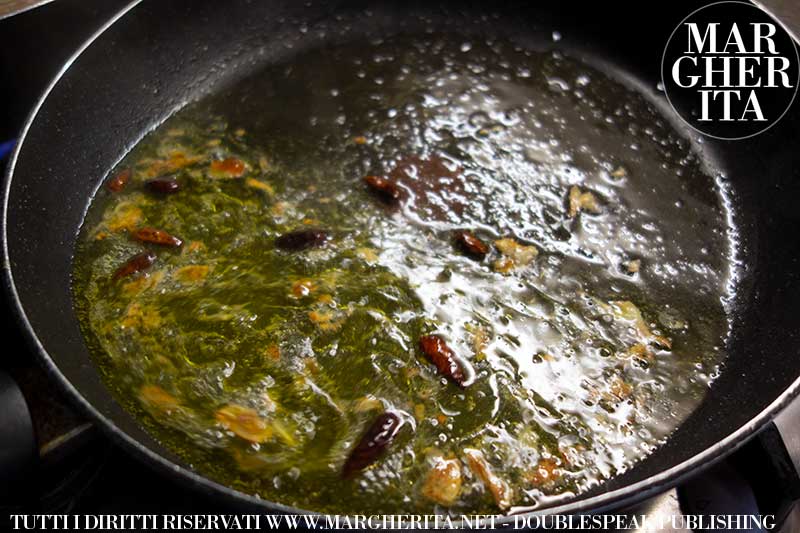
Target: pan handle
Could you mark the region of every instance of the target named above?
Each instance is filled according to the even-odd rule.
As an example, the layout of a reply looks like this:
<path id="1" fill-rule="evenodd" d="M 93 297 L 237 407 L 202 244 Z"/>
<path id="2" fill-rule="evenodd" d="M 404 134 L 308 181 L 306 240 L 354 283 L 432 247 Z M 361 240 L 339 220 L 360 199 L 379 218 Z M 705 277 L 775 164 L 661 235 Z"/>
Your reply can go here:
<path id="1" fill-rule="evenodd" d="M 10 504 L 24 496 L 24 491 L 19 488 L 27 485 L 25 481 L 37 464 L 38 452 L 33 422 L 29 409 L 21 391 L 14 380 L 6 373 L 0 370 L 0 426 L 0 493 L 0 504 Z"/>

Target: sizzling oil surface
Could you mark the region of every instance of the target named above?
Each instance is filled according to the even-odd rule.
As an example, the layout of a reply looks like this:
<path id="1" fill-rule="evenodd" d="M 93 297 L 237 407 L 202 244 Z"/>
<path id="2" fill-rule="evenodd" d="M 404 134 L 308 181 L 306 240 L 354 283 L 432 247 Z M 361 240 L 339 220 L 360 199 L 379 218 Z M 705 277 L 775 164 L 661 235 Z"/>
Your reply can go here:
<path id="1" fill-rule="evenodd" d="M 297 507 L 337 513 L 448 511 L 424 495 L 428 471 L 439 458 L 456 459 L 463 483 L 449 512 L 498 512 L 492 493 L 464 456 L 467 447 L 481 451 L 493 473 L 510 487 L 512 506 L 541 506 L 581 492 L 626 469 L 655 448 L 699 403 L 722 358 L 727 322 L 723 306 L 732 250 L 721 193 L 690 147 L 644 97 L 592 67 L 556 53 L 527 52 L 502 42 L 482 43 L 425 36 L 308 52 L 183 110 L 140 143 L 119 166 L 134 171 L 124 192 L 100 191 L 90 208 L 77 250 L 74 292 L 82 326 L 108 385 L 151 433 L 201 473 L 244 491 Z M 378 413 L 392 408 L 407 421 L 385 455 L 354 480 L 341 480 L 340 472 L 348 452 Z M 452 231 L 468 229 L 489 243 L 506 237 L 539 250 L 537 258 L 509 269 L 496 249 L 482 262 L 465 257 L 452 245 Z M 130 238 L 132 230 L 151 225 L 181 237 L 185 245 L 175 250 L 151 247 L 158 259 L 146 273 L 117 282 L 110 279 L 120 264 L 148 247 Z M 475 381 L 463 390 L 443 379 L 418 351 L 417 339 L 433 332 L 445 338 Z M 333 239 L 322 248 L 288 254 L 273 247 L 275 236 L 302 227 L 328 228 Z M 385 209 L 360 181 L 365 174 L 387 174 L 400 181 L 408 197 L 399 211 Z M 248 440 L 222 423 L 219 412 L 233 405 L 254 411 L 266 434 Z M 177 194 L 162 197 L 144 190 L 147 178 L 173 172 L 183 186 Z M 246 163 L 243 177 L 231 178 L 211 169 L 211 161 L 233 157 Z M 570 213 L 569 190 L 593 193 L 598 208 Z"/>

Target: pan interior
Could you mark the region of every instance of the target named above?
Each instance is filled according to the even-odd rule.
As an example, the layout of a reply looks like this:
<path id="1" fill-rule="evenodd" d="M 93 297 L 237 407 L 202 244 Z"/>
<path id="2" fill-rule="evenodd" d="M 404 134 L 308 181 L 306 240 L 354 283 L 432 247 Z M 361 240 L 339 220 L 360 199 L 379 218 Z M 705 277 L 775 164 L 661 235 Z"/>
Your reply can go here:
<path id="1" fill-rule="evenodd" d="M 425 492 L 432 467 L 443 460 L 461 470 L 469 449 L 479 449 L 511 494 L 492 503 L 476 472 L 463 468 L 470 483 L 449 506 L 451 513 L 546 506 L 587 491 L 626 470 L 661 444 L 700 402 L 719 369 L 729 325 L 724 304 L 733 285 L 730 260 L 735 248 L 722 190 L 691 146 L 644 95 L 559 49 L 556 41 L 538 52 L 505 40 L 433 33 L 409 35 L 305 51 L 188 106 L 153 132 L 122 161 L 111 177 L 132 173 L 124 191 L 100 191 L 89 211 L 76 257 L 76 306 L 95 359 L 119 402 L 138 415 L 147 429 L 199 471 L 235 488 L 297 507 L 332 512 L 431 512 L 442 499 Z M 381 409 L 401 413 L 409 425 L 375 467 L 354 480 L 340 480 L 341 465 L 354 441 Z M 416 339 L 431 332 L 448 339 L 473 383 L 463 390 L 445 383 L 416 355 Z M 326 228 L 332 241 L 320 251 L 287 254 L 271 247 L 275 237 L 300 227 Z M 360 177 L 386 174 L 404 190 L 403 208 L 392 210 L 369 197 Z M 452 245 L 452 233 L 469 229 L 498 249 L 482 262 L 463 257 Z M 182 237 L 185 246 L 177 253 L 130 238 L 142 227 L 154 227 Z M 120 282 L 114 272 L 130 257 L 148 251 L 158 257 L 152 269 Z M 272 435 L 245 431 L 228 417 L 255 416 Z M 182 187 L 175 195 L 148 191 L 148 180 L 167 178 Z"/>

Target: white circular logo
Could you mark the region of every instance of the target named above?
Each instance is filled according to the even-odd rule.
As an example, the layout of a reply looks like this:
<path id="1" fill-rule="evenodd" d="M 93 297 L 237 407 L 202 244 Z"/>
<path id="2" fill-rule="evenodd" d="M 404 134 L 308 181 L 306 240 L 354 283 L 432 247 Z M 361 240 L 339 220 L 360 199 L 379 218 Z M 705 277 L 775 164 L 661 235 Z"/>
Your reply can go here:
<path id="1" fill-rule="evenodd" d="M 796 95 L 800 73 L 798 53 L 794 40 L 784 28 L 766 12 L 753 4 L 737 1 L 722 1 L 700 8 L 689 15 L 675 28 L 664 50 L 661 68 L 662 81 L 667 98 L 676 113 L 690 126 L 702 134 L 719 139 L 732 140 L 748 138 L 763 132 L 779 121 L 792 104 Z"/>

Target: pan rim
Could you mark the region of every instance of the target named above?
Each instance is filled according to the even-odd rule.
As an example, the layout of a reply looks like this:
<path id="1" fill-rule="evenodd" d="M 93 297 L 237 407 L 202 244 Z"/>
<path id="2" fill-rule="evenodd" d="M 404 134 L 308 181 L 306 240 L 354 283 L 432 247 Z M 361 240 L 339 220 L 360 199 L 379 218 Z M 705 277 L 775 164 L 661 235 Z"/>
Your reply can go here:
<path id="1" fill-rule="evenodd" d="M 28 133 L 45 103 L 64 75 L 86 50 L 109 29 L 144 0 L 133 0 L 113 16 L 85 41 L 63 65 L 39 98 L 25 122 L 6 169 L 0 218 L 0 240 L 2 244 L 2 285 L 11 305 L 16 320 L 25 334 L 26 341 L 36 355 L 37 361 L 66 394 L 71 403 L 98 425 L 101 430 L 124 449 L 161 472 L 173 474 L 182 484 L 210 495 L 222 497 L 230 503 L 265 508 L 287 514 L 318 515 L 323 513 L 293 507 L 239 491 L 202 475 L 165 457 L 139 441 L 123 430 L 91 404 L 63 373 L 43 345 L 30 322 L 15 285 L 8 245 L 9 222 L 8 213 L 12 181 L 17 163 Z M 516 518 L 560 514 L 599 514 L 625 506 L 632 506 L 669 489 L 713 465 L 740 447 L 775 417 L 792 400 L 800 395 L 800 375 L 774 401 L 736 430 L 707 448 L 682 462 L 640 481 L 585 498 L 578 496 L 567 502 L 550 507 L 505 515 L 497 515 L 493 523 L 497 526 L 511 525 Z M 458 527 L 461 520 L 452 522 Z"/>

